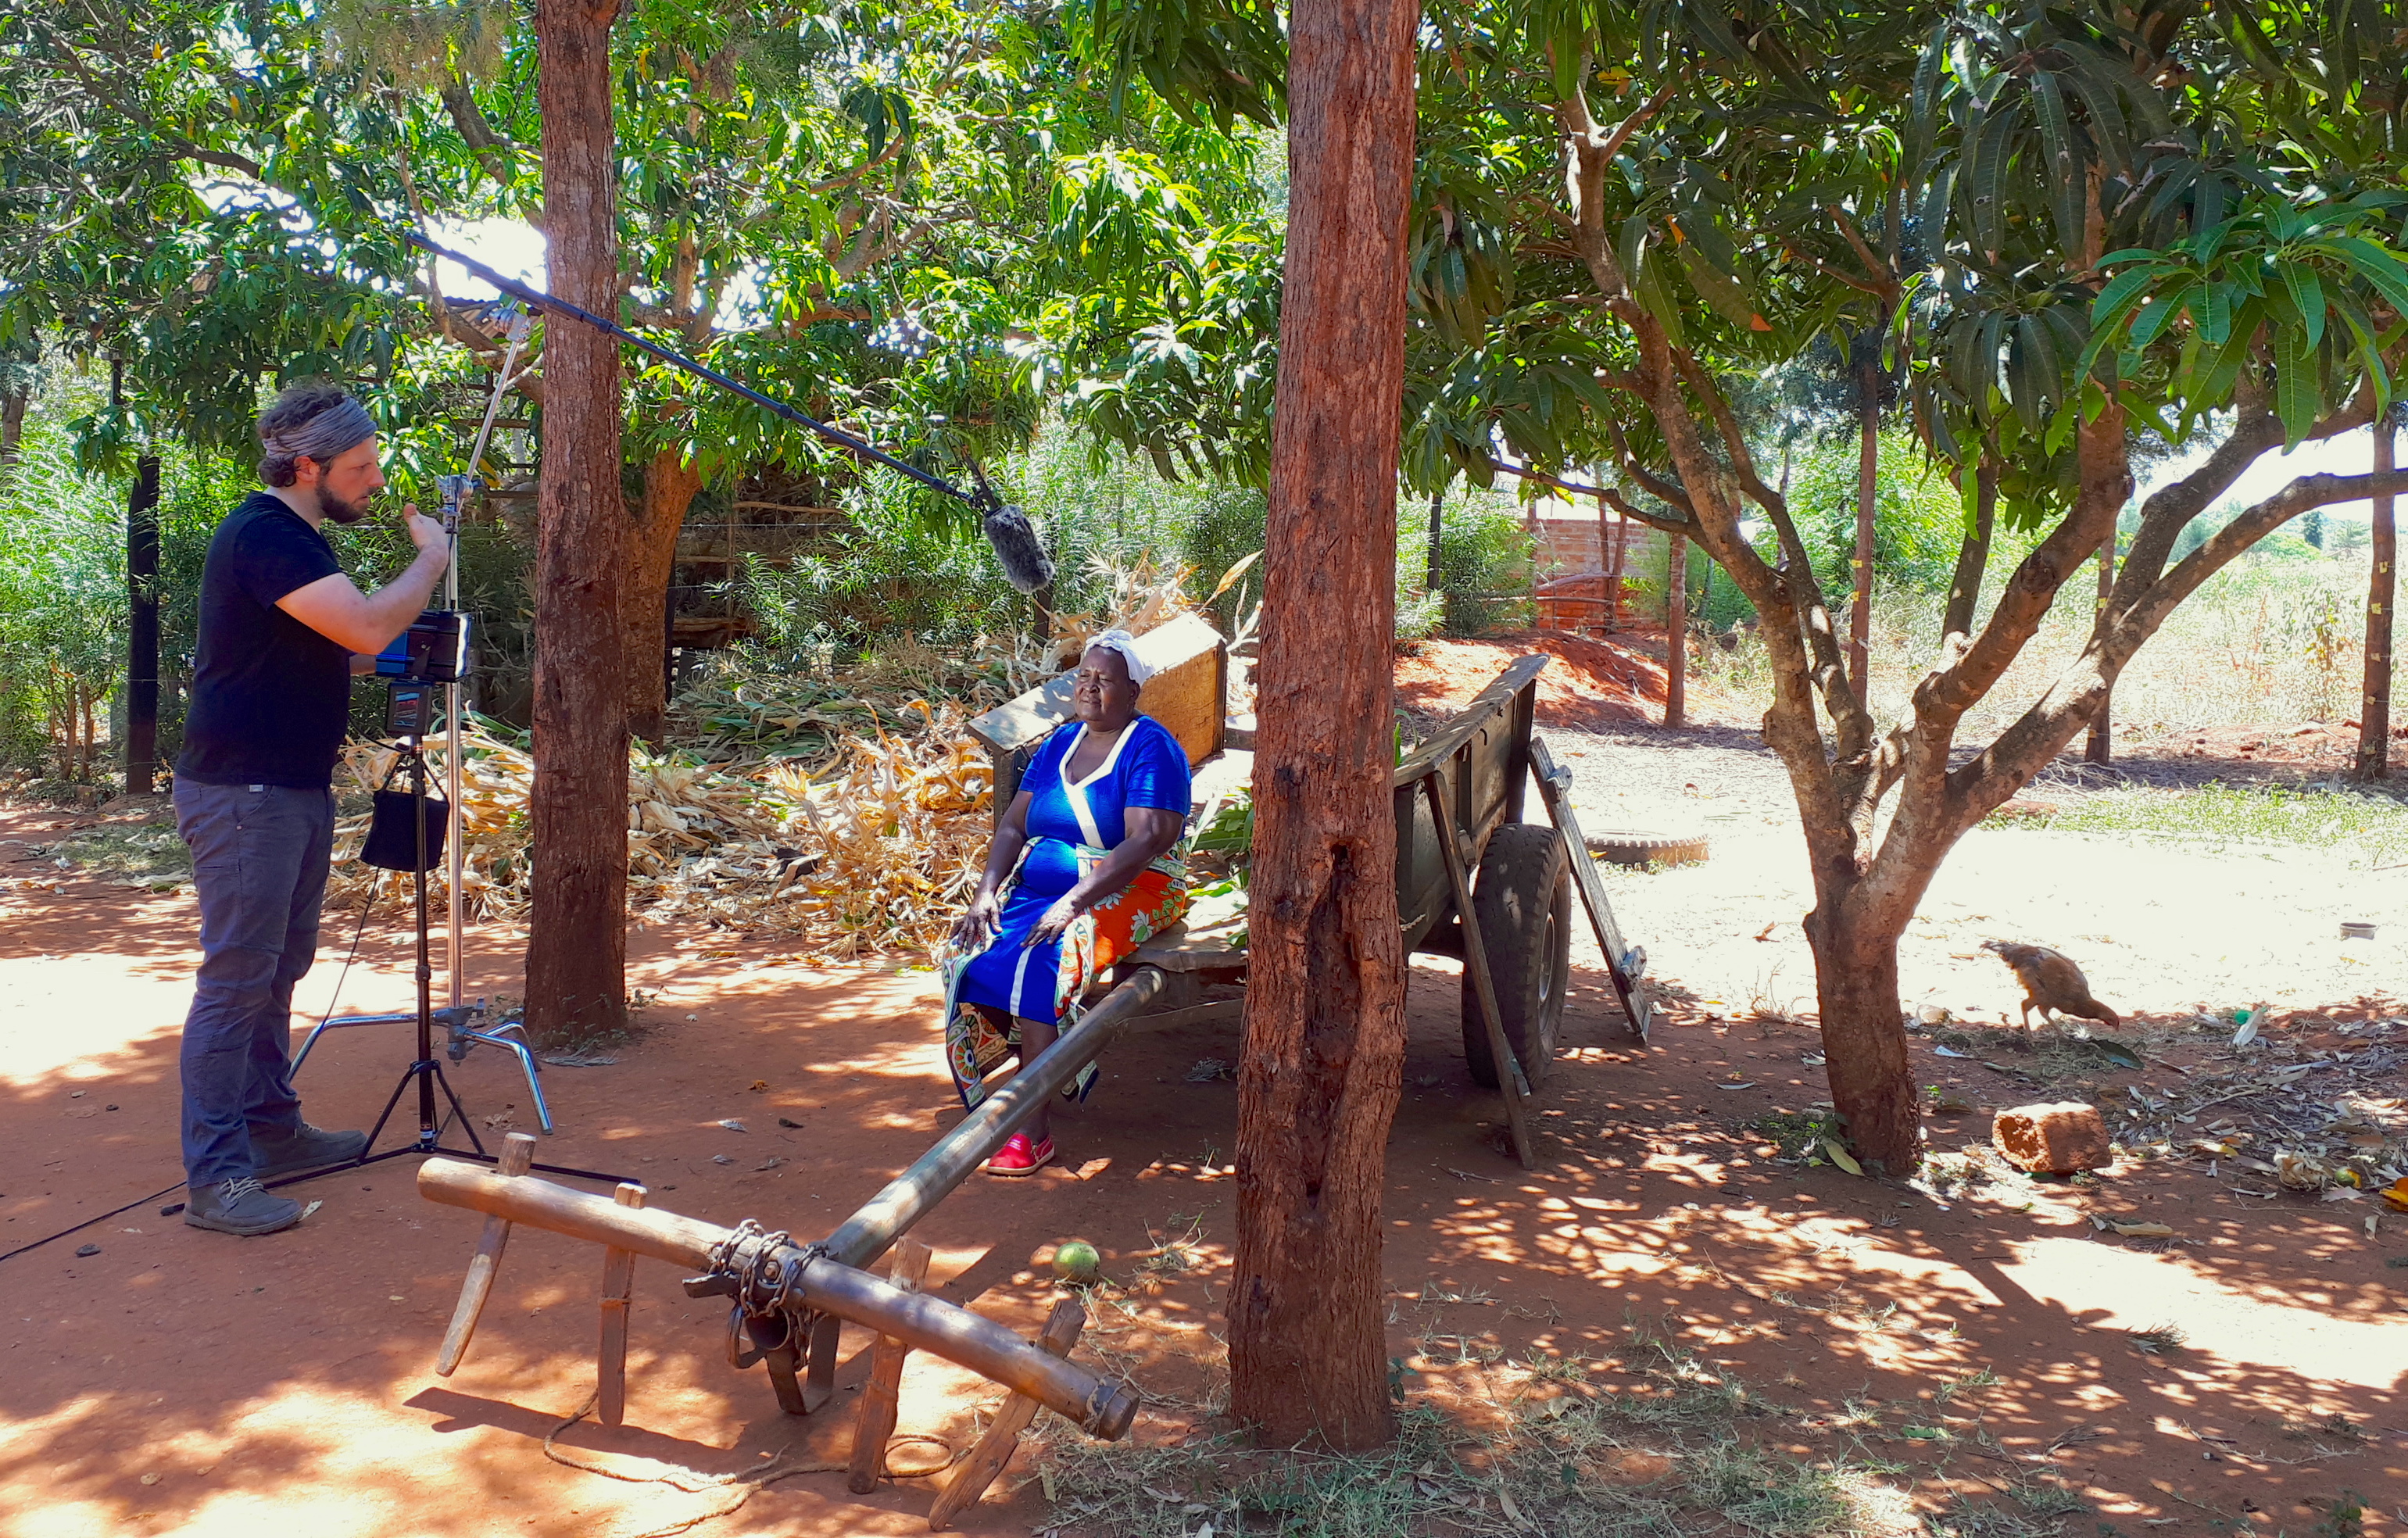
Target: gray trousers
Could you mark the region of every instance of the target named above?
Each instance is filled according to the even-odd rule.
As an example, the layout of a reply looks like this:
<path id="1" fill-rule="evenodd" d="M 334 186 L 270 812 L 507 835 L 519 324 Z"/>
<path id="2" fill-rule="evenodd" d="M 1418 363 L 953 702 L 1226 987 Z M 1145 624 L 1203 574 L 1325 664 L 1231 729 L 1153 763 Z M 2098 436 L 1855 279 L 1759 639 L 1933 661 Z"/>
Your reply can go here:
<path id="1" fill-rule="evenodd" d="M 206 784 L 179 777 L 173 788 L 179 831 L 192 852 L 201 918 L 202 960 L 181 1044 L 182 1151 L 189 1184 L 197 1189 L 254 1172 L 250 1133 L 289 1131 L 300 1125 L 300 1107 L 289 1077 L 290 1011 L 294 984 L 313 964 L 331 853 L 335 804 L 331 789 Z"/>

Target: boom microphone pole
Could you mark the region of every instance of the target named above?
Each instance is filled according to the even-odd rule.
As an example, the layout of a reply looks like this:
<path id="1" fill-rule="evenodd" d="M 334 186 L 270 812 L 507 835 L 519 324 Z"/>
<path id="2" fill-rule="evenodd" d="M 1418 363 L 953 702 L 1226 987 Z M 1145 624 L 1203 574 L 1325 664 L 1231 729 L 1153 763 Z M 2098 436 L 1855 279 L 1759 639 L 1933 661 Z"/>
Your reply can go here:
<path id="1" fill-rule="evenodd" d="M 928 488 L 955 498 L 976 510 L 1010 582 L 1022 593 L 1033 593 L 1052 580 L 1053 567 L 1024 511 L 1004 504 L 973 466 L 979 487 L 972 492 L 887 454 L 868 443 L 682 354 L 650 340 L 597 314 L 508 277 L 469 257 L 435 243 L 414 230 L 403 230 L 402 238 L 424 252 L 453 262 L 499 291 L 533 309 L 580 321 L 703 381 L 745 398 L 781 417 L 803 426 L 857 458 L 890 468 Z"/>

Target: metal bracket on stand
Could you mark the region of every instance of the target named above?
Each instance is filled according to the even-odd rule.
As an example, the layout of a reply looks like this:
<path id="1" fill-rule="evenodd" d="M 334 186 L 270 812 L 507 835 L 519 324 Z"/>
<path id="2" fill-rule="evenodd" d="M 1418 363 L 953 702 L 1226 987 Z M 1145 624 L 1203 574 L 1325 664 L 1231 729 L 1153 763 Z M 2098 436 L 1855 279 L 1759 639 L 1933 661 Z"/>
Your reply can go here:
<path id="1" fill-rule="evenodd" d="M 464 1061 L 469 1050 L 480 1042 L 507 1051 L 518 1060 L 544 1133 L 550 1135 L 556 1131 L 539 1079 L 540 1064 L 524 1037 L 523 1025 L 515 1021 L 505 1021 L 481 1029 L 474 1028 L 487 1009 L 484 1000 L 452 1005 L 433 1010 L 434 1020 L 447 1031 L 446 1054 L 453 1063 Z M 415 1022 L 415 1012 L 327 1017 L 313 1028 L 293 1059 L 290 1071 L 296 1076 L 319 1038 L 327 1030 L 365 1026 Z"/>

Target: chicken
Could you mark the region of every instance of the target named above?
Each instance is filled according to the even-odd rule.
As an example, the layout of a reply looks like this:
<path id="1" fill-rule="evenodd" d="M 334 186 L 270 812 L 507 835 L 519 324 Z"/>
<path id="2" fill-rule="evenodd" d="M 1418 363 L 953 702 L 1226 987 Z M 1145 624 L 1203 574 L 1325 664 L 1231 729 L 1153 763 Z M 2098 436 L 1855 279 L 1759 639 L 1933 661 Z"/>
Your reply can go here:
<path id="1" fill-rule="evenodd" d="M 2064 955 L 2041 946 L 1995 940 L 1983 942 L 1983 948 L 1997 954 L 2014 971 L 2026 993 L 2022 1005 L 2023 1027 L 2029 1029 L 2029 1011 L 2036 1006 L 2042 1009 L 2044 1022 L 2052 1012 L 2100 1022 L 2112 1029 L 2121 1023 L 2118 1013 L 2092 997 L 2088 983 L 2078 966 Z"/>

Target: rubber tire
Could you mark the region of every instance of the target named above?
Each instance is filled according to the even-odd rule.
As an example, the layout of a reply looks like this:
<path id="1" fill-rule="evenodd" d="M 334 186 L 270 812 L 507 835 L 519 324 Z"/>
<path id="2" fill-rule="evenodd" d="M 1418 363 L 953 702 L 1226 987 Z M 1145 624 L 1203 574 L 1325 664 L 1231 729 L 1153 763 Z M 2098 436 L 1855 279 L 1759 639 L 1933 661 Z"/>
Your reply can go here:
<path id="1" fill-rule="evenodd" d="M 1473 905 L 1506 1038 L 1532 1091 L 1541 1085 L 1551 1070 L 1569 986 L 1572 892 L 1564 841 L 1554 827 L 1545 825 L 1508 824 L 1495 831 L 1473 883 Z M 1489 1048 L 1475 986 L 1467 966 L 1462 985 L 1462 1028 L 1467 1064 L 1474 1083 L 1492 1089 L 1499 1085 L 1498 1070 Z"/>
<path id="2" fill-rule="evenodd" d="M 1705 862 L 1710 856 L 1710 841 L 1706 835 L 1667 835 L 1614 830 L 1588 836 L 1585 841 L 1590 855 L 1611 863 L 1633 867 L 1678 865 Z"/>

